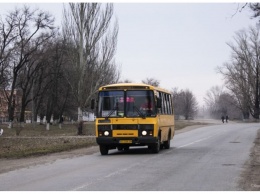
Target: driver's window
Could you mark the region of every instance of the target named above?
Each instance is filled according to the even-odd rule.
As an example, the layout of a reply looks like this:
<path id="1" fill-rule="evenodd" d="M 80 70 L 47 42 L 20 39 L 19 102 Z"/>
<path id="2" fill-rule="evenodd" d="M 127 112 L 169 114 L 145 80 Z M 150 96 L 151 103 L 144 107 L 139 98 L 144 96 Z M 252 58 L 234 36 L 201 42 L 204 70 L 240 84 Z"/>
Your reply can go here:
<path id="1" fill-rule="evenodd" d="M 101 115 L 101 117 L 107 117 L 109 114 L 109 117 L 123 116 L 124 110 L 124 92 L 122 91 L 103 91 L 105 92 L 100 92 L 99 97 L 99 115 Z"/>
<path id="2" fill-rule="evenodd" d="M 104 100 L 103 105 L 103 110 L 111 110 L 113 107 L 113 98 L 109 97 L 104 97 L 103 102 Z"/>

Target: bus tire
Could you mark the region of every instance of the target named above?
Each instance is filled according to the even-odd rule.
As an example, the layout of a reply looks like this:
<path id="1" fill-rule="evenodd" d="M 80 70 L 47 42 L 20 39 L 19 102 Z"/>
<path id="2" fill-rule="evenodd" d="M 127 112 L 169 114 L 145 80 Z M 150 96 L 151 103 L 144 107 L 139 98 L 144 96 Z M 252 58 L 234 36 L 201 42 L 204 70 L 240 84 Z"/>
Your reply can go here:
<path id="1" fill-rule="evenodd" d="M 118 151 L 122 151 L 123 149 L 123 147 L 121 146 L 119 146 L 117 147 Z"/>
<path id="2" fill-rule="evenodd" d="M 171 141 L 170 136 L 171 138 L 170 133 L 169 131 L 168 140 L 164 142 L 164 147 L 165 149 L 169 149 L 170 147 L 170 141 L 171 143 L 170 139 Z"/>
<path id="3" fill-rule="evenodd" d="M 102 145 L 98 146 L 100 147 L 100 151 L 101 155 L 107 155 L 109 150 L 107 146 Z"/>
<path id="4" fill-rule="evenodd" d="M 129 146 L 125 146 L 124 149 L 124 151 L 128 151 L 129 150 Z"/>
<path id="5" fill-rule="evenodd" d="M 151 148 L 152 152 L 155 153 L 159 153 L 161 145 L 160 142 L 160 138 L 158 137 L 156 144 L 152 145 Z"/>

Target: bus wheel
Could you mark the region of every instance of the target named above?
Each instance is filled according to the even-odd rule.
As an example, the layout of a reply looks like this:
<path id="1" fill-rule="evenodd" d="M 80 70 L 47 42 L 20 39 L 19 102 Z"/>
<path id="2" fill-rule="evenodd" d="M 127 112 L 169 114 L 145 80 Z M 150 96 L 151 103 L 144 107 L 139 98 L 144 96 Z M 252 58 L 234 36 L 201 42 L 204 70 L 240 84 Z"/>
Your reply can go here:
<path id="1" fill-rule="evenodd" d="M 165 149 L 169 149 L 170 147 L 170 134 L 168 137 L 168 140 L 164 142 L 164 147 Z"/>
<path id="2" fill-rule="evenodd" d="M 159 153 L 161 145 L 160 144 L 160 138 L 158 137 L 156 144 L 154 144 L 151 148 L 152 152 L 155 153 Z"/>
<path id="3" fill-rule="evenodd" d="M 109 150 L 108 151 L 108 147 L 103 145 L 98 146 L 100 147 L 100 151 L 101 155 L 107 155 Z"/>
<path id="4" fill-rule="evenodd" d="M 126 151 L 130 150 L 129 149 L 129 146 L 125 146 L 124 149 Z"/>
<path id="5" fill-rule="evenodd" d="M 123 147 L 121 146 L 119 146 L 117 147 L 118 151 L 122 151 L 123 149 Z"/>

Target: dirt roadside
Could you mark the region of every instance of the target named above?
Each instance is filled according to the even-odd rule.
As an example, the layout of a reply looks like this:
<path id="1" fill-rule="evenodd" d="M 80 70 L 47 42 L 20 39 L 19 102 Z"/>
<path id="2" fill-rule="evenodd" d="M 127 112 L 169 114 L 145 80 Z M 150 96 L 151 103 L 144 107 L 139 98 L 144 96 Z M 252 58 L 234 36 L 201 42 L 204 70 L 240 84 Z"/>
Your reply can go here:
<path id="1" fill-rule="evenodd" d="M 250 158 L 244 165 L 244 172 L 242 173 L 240 183 L 239 183 L 241 190 L 246 191 L 260 191 L 260 128 L 257 133 L 257 137 L 255 138 L 254 145 L 251 149 Z"/>
<path id="2" fill-rule="evenodd" d="M 0 159 L 0 174 L 19 169 L 24 168 L 28 168 L 31 166 L 39 165 L 47 163 L 52 163 L 59 159 L 72 158 L 95 153 L 100 151 L 98 146 L 93 146 L 88 148 L 83 148 L 70 151 L 66 151 L 57 153 L 54 153 L 42 156 L 32 157 L 17 159 Z M 251 150 L 250 158 L 244 166 L 244 170 L 241 176 L 241 180 L 239 181 L 240 189 L 246 191 L 260 191 L 260 129 L 259 129 L 255 140 L 254 145 Z M 189 126 L 177 131 L 176 130 L 176 134 L 183 133 L 206 125 L 195 125 L 193 126 Z"/>

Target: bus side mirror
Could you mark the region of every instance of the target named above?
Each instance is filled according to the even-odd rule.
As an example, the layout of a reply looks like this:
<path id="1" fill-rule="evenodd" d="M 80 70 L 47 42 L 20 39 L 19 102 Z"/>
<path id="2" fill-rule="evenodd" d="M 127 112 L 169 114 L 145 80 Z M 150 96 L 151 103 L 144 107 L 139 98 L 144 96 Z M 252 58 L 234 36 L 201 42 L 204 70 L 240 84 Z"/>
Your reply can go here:
<path id="1" fill-rule="evenodd" d="M 161 108 L 162 106 L 162 102 L 160 98 L 157 98 L 157 108 Z"/>
<path id="2" fill-rule="evenodd" d="M 91 102 L 91 109 L 93 110 L 95 107 L 95 99 L 92 99 Z"/>

